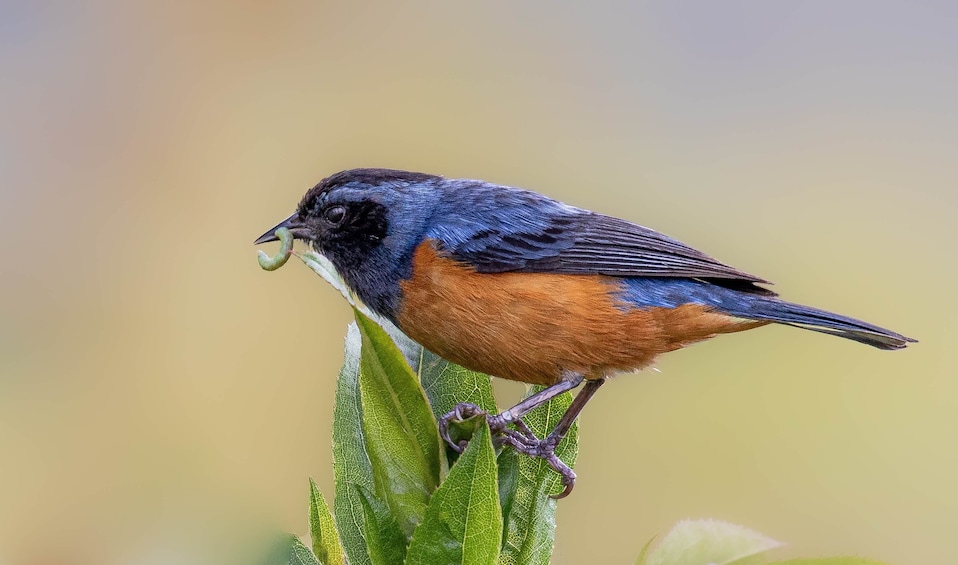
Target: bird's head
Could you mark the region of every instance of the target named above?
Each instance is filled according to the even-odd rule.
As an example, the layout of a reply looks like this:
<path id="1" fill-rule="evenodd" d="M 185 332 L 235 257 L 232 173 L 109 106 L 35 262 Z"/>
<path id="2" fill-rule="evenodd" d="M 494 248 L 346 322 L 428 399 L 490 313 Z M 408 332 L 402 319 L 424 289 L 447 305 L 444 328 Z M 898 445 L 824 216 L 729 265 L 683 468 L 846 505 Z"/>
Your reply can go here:
<path id="1" fill-rule="evenodd" d="M 444 180 L 440 177 L 426 174 L 384 169 L 351 169 L 329 176 L 307 191 L 293 214 L 255 240 L 255 245 L 277 240 L 274 231 L 286 227 L 295 239 L 302 240 L 329 259 L 349 286 L 373 309 L 385 313 L 396 281 L 403 276 L 415 247 L 422 241 L 426 222 L 439 197 L 437 185 Z"/>

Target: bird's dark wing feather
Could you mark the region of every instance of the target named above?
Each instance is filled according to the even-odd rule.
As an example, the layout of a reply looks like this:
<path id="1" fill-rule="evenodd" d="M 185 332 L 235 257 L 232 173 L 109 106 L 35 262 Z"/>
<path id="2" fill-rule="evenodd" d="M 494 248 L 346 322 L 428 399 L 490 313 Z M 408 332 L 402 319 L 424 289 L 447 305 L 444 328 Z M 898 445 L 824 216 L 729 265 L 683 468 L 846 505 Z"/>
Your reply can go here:
<path id="1" fill-rule="evenodd" d="M 708 256 L 680 242 L 655 231 L 623 220 L 597 214 L 588 214 L 581 217 L 570 246 L 560 251 L 557 256 L 560 272 L 573 273 L 596 273 L 620 276 L 651 276 L 705 278 L 721 278 L 763 283 L 768 281 L 723 264 Z"/>
<path id="2" fill-rule="evenodd" d="M 483 210 L 457 211 L 455 225 L 432 234 L 443 250 L 456 260 L 469 264 L 481 273 L 522 272 L 545 272 L 565 274 L 598 274 L 623 277 L 678 277 L 704 279 L 720 285 L 763 294 L 775 294 L 754 284 L 768 281 L 728 266 L 682 243 L 650 229 L 619 219 L 564 205 L 532 193 L 524 193 L 519 201 L 499 201 L 496 207 Z M 527 198 L 536 202 L 522 202 Z"/>

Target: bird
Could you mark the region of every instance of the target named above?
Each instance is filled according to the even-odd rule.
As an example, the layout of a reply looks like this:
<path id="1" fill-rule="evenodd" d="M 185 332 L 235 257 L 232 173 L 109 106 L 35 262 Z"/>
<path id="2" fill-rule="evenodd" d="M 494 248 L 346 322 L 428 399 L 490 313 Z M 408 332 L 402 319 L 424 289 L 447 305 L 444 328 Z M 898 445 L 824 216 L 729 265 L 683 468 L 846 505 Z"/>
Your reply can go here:
<path id="1" fill-rule="evenodd" d="M 380 168 L 344 170 L 327 177 L 308 190 L 290 216 L 255 240 L 254 245 L 277 240 L 276 230 L 284 228 L 328 259 L 360 302 L 433 353 L 474 371 L 546 387 L 499 414 L 487 414 L 475 405 L 462 403 L 438 421 L 442 437 L 459 452 L 466 443 L 450 438 L 449 424 L 483 413 L 497 441 L 527 455 L 544 459 L 562 478 L 563 490 L 553 498 L 568 496 L 575 483 L 576 473 L 556 456 L 555 449 L 592 396 L 615 373 L 646 368 L 660 355 L 715 336 L 779 323 L 837 336 L 885 350 L 900 350 L 916 340 L 890 330 L 846 316 L 781 300 L 768 286 L 769 281 L 727 265 L 668 236 L 629 221 L 572 206 L 533 191 L 483 181 Z M 585 383 L 554 429 L 542 438 L 536 437 L 522 419 L 530 410 Z"/>

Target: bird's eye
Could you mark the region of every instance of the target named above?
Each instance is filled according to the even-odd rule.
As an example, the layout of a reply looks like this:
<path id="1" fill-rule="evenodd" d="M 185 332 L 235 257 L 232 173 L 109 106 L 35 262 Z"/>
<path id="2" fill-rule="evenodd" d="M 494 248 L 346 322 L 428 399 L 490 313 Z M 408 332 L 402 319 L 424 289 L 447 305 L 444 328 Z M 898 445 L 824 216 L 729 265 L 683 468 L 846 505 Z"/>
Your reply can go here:
<path id="1" fill-rule="evenodd" d="M 342 222 L 346 214 L 346 209 L 342 206 L 333 206 L 324 210 L 324 217 L 330 224 L 336 225 Z"/>

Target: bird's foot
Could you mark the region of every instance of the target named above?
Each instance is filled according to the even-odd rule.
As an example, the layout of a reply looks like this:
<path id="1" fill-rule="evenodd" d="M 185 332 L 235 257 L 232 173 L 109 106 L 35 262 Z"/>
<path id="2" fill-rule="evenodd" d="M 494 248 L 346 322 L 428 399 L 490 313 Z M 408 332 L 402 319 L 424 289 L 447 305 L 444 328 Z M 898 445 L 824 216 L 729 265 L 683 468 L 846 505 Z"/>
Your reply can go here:
<path id="1" fill-rule="evenodd" d="M 561 476 L 561 482 L 564 487 L 563 491 L 550 497 L 554 499 L 560 499 L 569 495 L 573 490 L 576 479 L 576 473 L 556 455 L 555 450 L 562 438 L 553 433 L 541 440 L 535 437 L 526 425 L 520 421 L 523 431 L 515 430 L 506 430 L 495 438 L 498 443 L 510 446 L 518 452 L 527 456 L 541 458 L 557 473 Z"/>
<path id="2" fill-rule="evenodd" d="M 453 410 L 440 418 L 438 424 L 440 435 L 455 451 L 461 453 L 468 442 L 464 440 L 456 441 L 452 439 L 450 424 L 454 423 L 460 423 L 479 415 L 485 415 L 493 438 L 508 436 L 517 442 L 531 444 L 539 441 L 525 423 L 520 419 L 515 418 L 507 411 L 500 414 L 491 414 L 477 405 L 470 403 L 458 403 Z M 515 430 L 509 428 L 510 423 L 515 426 Z"/>
<path id="3" fill-rule="evenodd" d="M 445 442 L 454 450 L 461 454 L 468 442 L 467 440 L 454 441 L 451 436 L 450 431 L 450 424 L 454 422 L 460 423 L 478 415 L 488 415 L 488 412 L 474 404 L 468 403 L 458 403 L 452 411 L 447 413 L 440 418 L 438 424 L 440 435 Z"/>
<path id="4" fill-rule="evenodd" d="M 440 418 L 439 429 L 441 436 L 455 451 L 461 453 L 468 443 L 466 440 L 454 441 L 450 434 L 450 423 L 461 422 L 478 415 L 485 415 L 494 441 L 497 445 L 507 445 L 524 455 L 541 458 L 562 477 L 563 491 L 550 497 L 557 499 L 564 498 L 570 494 L 574 486 L 576 478 L 575 472 L 555 454 L 555 448 L 563 437 L 554 433 L 540 440 L 520 418 L 515 418 L 508 412 L 492 415 L 474 404 L 460 403 L 453 410 Z M 510 423 L 514 428 L 510 428 Z"/>

